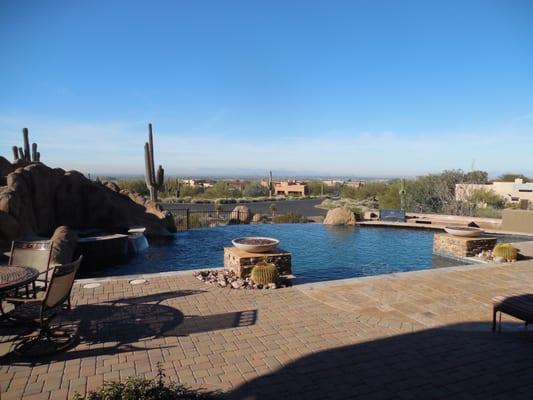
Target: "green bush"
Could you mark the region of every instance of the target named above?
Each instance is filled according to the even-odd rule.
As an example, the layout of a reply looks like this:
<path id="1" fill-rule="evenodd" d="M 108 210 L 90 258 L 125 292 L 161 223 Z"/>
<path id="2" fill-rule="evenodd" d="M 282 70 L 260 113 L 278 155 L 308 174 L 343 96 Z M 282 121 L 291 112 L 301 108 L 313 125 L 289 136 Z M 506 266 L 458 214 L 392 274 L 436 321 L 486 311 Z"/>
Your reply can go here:
<path id="1" fill-rule="evenodd" d="M 165 375 L 161 367 L 158 364 L 158 372 L 155 379 L 147 379 L 139 377 L 128 377 L 125 382 L 105 382 L 102 387 L 95 391 L 90 391 L 85 398 L 77 393 L 73 396 L 75 400 L 176 400 L 202 400 L 219 399 L 223 397 L 217 392 L 211 392 L 195 390 L 189 388 L 181 384 L 165 381 Z"/>
<path id="2" fill-rule="evenodd" d="M 242 196 L 240 191 L 230 187 L 226 182 L 220 181 L 222 182 L 217 182 L 214 186 L 209 188 L 205 190 L 202 196 L 207 199 L 224 198 L 238 198 Z"/>
<path id="3" fill-rule="evenodd" d="M 505 199 L 501 196 L 492 190 L 482 189 L 476 189 L 471 192 L 468 197 L 468 201 L 477 205 L 484 205 L 495 208 L 500 209 L 504 208 L 505 204 Z"/>
<path id="4" fill-rule="evenodd" d="M 258 182 L 250 182 L 250 183 L 246 185 L 243 191 L 243 195 L 247 197 L 253 197 L 268 196 L 268 192 L 269 192 L 267 187 L 263 186 Z"/>
<path id="5" fill-rule="evenodd" d="M 126 179 L 124 180 L 119 180 L 117 183 L 121 189 L 125 189 L 142 195 L 147 196 L 149 195 L 149 191 L 144 180 L 140 179 Z"/>

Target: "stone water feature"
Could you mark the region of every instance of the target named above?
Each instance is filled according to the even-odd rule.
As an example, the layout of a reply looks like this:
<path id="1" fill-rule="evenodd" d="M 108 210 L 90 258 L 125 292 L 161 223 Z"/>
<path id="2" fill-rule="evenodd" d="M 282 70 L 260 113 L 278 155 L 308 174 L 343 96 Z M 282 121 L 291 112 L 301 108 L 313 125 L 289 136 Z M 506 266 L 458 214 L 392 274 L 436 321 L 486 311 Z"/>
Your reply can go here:
<path id="1" fill-rule="evenodd" d="M 492 250 L 497 243 L 497 239 L 493 237 L 468 237 L 456 236 L 446 233 L 435 233 L 433 241 L 433 253 L 440 254 L 447 256 L 458 257 L 473 257 L 485 251 Z"/>

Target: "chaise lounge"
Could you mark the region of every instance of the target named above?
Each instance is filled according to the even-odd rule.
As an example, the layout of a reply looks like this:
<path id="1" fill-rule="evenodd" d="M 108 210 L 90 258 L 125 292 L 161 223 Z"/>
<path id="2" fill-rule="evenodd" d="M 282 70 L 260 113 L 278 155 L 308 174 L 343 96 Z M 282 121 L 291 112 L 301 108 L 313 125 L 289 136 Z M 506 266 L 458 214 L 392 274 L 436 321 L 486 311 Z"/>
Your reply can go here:
<path id="1" fill-rule="evenodd" d="M 497 323 L 497 313 L 499 312 L 499 318 L 498 329 L 501 333 L 501 314 L 504 313 L 516 318 L 524 321 L 526 325 L 530 322 L 533 322 L 533 294 L 514 294 L 507 296 L 497 296 L 492 299 L 493 303 L 493 325 L 492 330 L 495 331 Z"/>

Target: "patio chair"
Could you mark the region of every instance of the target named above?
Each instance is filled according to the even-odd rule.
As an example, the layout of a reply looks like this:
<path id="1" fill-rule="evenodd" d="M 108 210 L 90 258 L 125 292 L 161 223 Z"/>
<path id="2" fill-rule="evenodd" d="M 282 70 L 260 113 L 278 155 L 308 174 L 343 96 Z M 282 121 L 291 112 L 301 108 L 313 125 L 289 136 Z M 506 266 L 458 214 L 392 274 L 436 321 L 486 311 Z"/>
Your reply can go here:
<path id="1" fill-rule="evenodd" d="M 497 321 L 497 314 L 499 311 L 499 318 L 498 329 L 501 333 L 501 314 L 504 313 L 514 317 L 525 322 L 526 326 L 527 326 L 529 322 L 533 322 L 533 294 L 514 294 L 507 296 L 497 296 L 492 299 L 493 303 L 493 328 L 492 326 L 493 333 L 496 329 Z"/>
<path id="2" fill-rule="evenodd" d="M 77 260 L 71 263 L 56 265 L 54 269 L 43 299 L 35 299 L 7 298 L 6 301 L 15 305 L 15 308 L 7 315 L 11 320 L 17 322 L 21 322 L 38 328 L 39 332 L 37 336 L 30 337 L 23 340 L 16 346 L 15 352 L 20 354 L 25 353 L 44 338 L 47 344 L 52 346 L 52 352 L 61 351 L 71 344 L 74 336 L 51 328 L 51 323 L 61 310 L 71 310 L 70 300 L 70 296 L 76 273 L 82 260 L 82 255 Z"/>
<path id="3" fill-rule="evenodd" d="M 32 267 L 37 269 L 40 274 L 36 281 L 32 284 L 33 294 L 34 298 L 39 290 L 46 291 L 51 272 L 54 269 L 50 267 L 50 263 L 53 245 L 50 241 L 13 241 L 8 265 L 16 265 Z M 29 289 L 27 285 L 26 290 L 26 294 L 29 298 Z M 39 287 L 36 282 L 40 283 Z"/>

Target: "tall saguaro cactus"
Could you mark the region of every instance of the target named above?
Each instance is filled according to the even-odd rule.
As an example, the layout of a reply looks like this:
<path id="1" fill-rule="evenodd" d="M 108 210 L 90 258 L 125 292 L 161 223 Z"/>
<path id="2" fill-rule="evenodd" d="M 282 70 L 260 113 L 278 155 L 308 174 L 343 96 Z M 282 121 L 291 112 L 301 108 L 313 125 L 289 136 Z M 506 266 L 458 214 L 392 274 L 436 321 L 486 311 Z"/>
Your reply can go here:
<path id="1" fill-rule="evenodd" d="M 12 146 L 14 161 L 16 162 L 19 160 L 23 160 L 27 162 L 40 162 L 40 154 L 37 150 L 37 144 L 32 142 L 31 149 L 31 154 L 30 151 L 29 133 L 27 128 L 23 128 L 23 147 Z"/>
<path id="2" fill-rule="evenodd" d="M 269 178 L 268 182 L 269 198 L 271 198 L 272 197 L 274 184 L 273 183 L 272 171 L 269 171 Z"/>
<path id="3" fill-rule="evenodd" d="M 164 182 L 164 170 L 160 164 L 156 172 L 155 170 L 152 125 L 150 122 L 148 126 L 149 130 L 148 142 L 146 142 L 144 147 L 145 165 L 145 181 L 150 193 L 150 200 L 158 202 L 157 193 L 163 186 Z"/>

